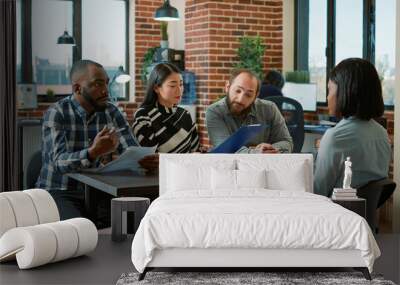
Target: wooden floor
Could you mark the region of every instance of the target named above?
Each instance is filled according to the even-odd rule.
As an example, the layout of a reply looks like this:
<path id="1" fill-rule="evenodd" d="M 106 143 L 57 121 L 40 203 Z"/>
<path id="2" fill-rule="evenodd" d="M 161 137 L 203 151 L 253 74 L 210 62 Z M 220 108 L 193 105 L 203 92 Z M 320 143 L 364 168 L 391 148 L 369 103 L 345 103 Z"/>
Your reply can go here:
<path id="1" fill-rule="evenodd" d="M 120 243 L 112 242 L 107 230 L 100 232 L 98 245 L 95 251 L 88 255 L 28 270 L 19 270 L 15 262 L 9 262 L 0 265 L 0 285 L 19 284 L 115 284 L 122 273 L 129 272 L 133 272 L 134 268 L 131 262 L 130 253 L 132 238 Z M 400 284 L 400 234 L 379 234 L 376 238 L 382 252 L 382 256 L 375 262 L 374 272 L 383 274 L 385 278 Z"/>

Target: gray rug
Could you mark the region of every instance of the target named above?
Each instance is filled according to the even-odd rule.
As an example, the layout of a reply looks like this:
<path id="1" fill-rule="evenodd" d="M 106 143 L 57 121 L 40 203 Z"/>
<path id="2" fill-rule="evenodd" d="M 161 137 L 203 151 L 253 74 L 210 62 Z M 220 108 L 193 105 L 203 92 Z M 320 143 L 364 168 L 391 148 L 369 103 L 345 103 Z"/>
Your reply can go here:
<path id="1" fill-rule="evenodd" d="M 236 285 L 257 284 L 289 285 L 296 284 L 327 284 L 329 285 L 362 284 L 396 285 L 393 282 L 385 280 L 379 275 L 372 275 L 373 281 L 366 280 L 361 273 L 357 272 L 277 272 L 279 273 L 271 272 L 148 272 L 144 280 L 138 282 L 138 273 L 134 273 L 122 274 L 116 285 L 130 285 L 139 284 L 137 285 L 154 284 L 160 285 L 167 284 L 175 285 L 198 284 L 210 284 L 216 285 L 218 284 L 227 285 L 238 284 Z"/>

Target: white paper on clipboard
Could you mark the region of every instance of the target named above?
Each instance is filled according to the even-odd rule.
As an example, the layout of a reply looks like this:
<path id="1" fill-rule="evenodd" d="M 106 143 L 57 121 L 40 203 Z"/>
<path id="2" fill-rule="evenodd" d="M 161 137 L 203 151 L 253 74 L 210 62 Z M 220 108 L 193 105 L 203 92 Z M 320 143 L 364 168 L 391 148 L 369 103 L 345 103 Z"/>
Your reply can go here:
<path id="1" fill-rule="evenodd" d="M 137 171 L 141 169 L 138 161 L 144 157 L 155 153 L 156 147 L 145 147 L 131 146 L 126 149 L 117 159 L 110 162 L 105 165 L 98 168 L 86 169 L 85 172 L 98 173 L 104 173 L 117 171 L 128 170 Z"/>

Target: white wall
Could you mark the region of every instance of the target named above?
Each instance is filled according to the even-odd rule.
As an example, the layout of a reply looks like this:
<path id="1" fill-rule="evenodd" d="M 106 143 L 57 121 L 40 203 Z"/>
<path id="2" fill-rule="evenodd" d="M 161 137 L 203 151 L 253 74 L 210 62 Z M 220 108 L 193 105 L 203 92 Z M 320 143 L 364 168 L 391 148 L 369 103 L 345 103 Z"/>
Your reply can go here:
<path id="1" fill-rule="evenodd" d="M 295 3 L 294 5 L 295 0 L 283 0 L 283 72 L 290 71 L 294 70 L 294 21 L 295 17 L 294 13 L 295 7 Z"/>
<path id="2" fill-rule="evenodd" d="M 174 7 L 178 10 L 179 16 L 180 17 L 179 21 L 172 21 L 168 23 L 169 46 L 170 48 L 178 50 L 184 50 L 185 48 L 185 2 L 187 1 L 179 0 L 170 0 L 170 5 Z"/>
<path id="3" fill-rule="evenodd" d="M 400 231 L 400 1 L 396 1 L 396 20 L 397 18 L 396 28 L 396 86 L 394 123 L 394 179 L 397 184 L 397 188 L 394 193 L 393 214 L 393 231 L 399 233 Z"/>

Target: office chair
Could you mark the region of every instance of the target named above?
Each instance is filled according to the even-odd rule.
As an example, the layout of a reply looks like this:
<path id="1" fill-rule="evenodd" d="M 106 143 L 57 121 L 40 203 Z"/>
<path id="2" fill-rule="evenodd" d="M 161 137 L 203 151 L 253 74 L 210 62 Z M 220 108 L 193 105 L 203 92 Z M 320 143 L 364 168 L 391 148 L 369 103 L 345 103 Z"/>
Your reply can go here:
<path id="1" fill-rule="evenodd" d="M 377 209 L 380 208 L 393 193 L 396 187 L 396 183 L 390 179 L 386 178 L 378 180 L 372 181 L 361 187 L 357 189 L 357 195 L 361 198 L 366 199 L 366 219 L 371 228 L 373 232 L 378 233 L 378 226 Z"/>
<path id="2" fill-rule="evenodd" d="M 304 140 L 304 120 L 303 109 L 300 103 L 294 99 L 288 97 L 280 96 L 272 96 L 264 98 L 275 103 L 285 119 L 289 132 L 293 140 L 293 153 L 300 153 L 303 146 Z"/>
<path id="3" fill-rule="evenodd" d="M 34 152 L 30 159 L 30 160 L 27 166 L 26 173 L 27 173 L 26 178 L 26 185 L 27 189 L 35 188 L 35 185 L 37 180 L 39 176 L 42 165 L 42 156 L 41 150 L 37 150 L 39 151 Z"/>

